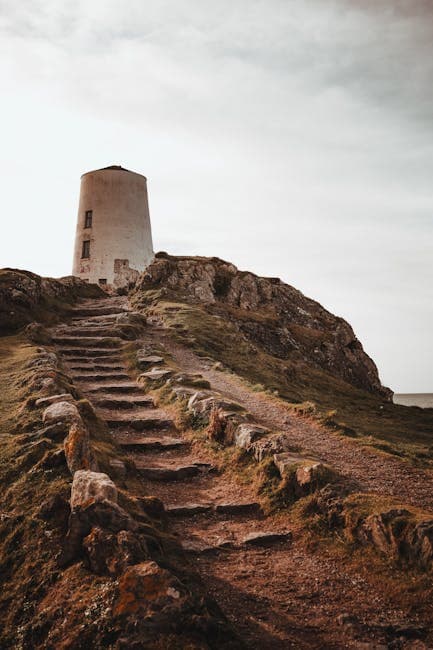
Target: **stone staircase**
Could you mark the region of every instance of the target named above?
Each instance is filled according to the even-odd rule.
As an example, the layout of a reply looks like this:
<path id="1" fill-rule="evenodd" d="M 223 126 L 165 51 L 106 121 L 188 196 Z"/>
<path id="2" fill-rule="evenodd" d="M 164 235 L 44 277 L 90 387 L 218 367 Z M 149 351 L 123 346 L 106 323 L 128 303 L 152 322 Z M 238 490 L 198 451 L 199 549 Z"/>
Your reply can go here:
<path id="1" fill-rule="evenodd" d="M 192 450 L 190 442 L 180 435 L 170 415 L 163 409 L 156 408 L 153 401 L 136 382 L 128 371 L 123 352 L 125 341 L 118 333 L 117 318 L 128 311 L 125 298 L 112 297 L 107 299 L 89 300 L 75 308 L 71 321 L 57 329 L 53 340 L 74 382 L 91 402 L 98 414 L 107 424 L 113 437 L 134 463 L 143 480 L 145 493 L 162 498 L 172 523 L 172 532 L 178 535 L 184 549 L 187 553 L 207 553 L 211 549 L 234 549 L 254 543 L 265 545 L 290 540 L 288 531 L 264 531 L 265 519 L 258 503 L 253 500 L 240 501 L 238 494 L 226 501 L 224 481 L 207 459 L 198 457 L 197 452 Z M 154 371 L 164 370 L 156 359 Z M 248 538 L 253 535 L 255 542 Z"/>

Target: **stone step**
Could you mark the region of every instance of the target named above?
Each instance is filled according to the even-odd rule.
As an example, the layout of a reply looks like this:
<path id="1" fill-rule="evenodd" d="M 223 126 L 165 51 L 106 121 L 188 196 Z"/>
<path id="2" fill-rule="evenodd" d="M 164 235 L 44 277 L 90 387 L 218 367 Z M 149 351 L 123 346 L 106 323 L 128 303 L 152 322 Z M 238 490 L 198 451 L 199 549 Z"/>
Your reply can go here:
<path id="1" fill-rule="evenodd" d="M 134 459 L 135 465 L 141 476 L 150 480 L 163 482 L 168 481 L 177 481 L 192 478 L 202 473 L 206 473 L 212 470 L 212 466 L 210 464 L 200 463 L 170 467 L 166 466 L 159 467 L 155 466 L 147 466 L 144 461 L 138 461 Z"/>
<path id="2" fill-rule="evenodd" d="M 98 347 L 99 349 L 106 348 L 110 348 L 110 350 L 121 347 L 123 345 L 123 341 L 120 337 L 106 336 L 68 336 L 59 335 L 52 338 L 53 342 L 59 345 L 62 345 L 70 347 L 86 348 L 91 347 Z"/>
<path id="3" fill-rule="evenodd" d="M 215 513 L 223 515 L 258 515 L 262 514 L 262 510 L 260 504 L 257 502 L 252 502 L 242 503 L 231 502 L 227 503 L 221 503 L 215 505 Z"/>
<path id="4" fill-rule="evenodd" d="M 98 397 L 92 398 L 92 402 L 99 408 L 114 410 L 122 409 L 123 410 L 132 409 L 137 407 L 148 408 L 154 408 L 154 401 L 150 398 L 145 396 L 129 397 L 131 398 L 110 396 L 102 397 Z"/>
<path id="5" fill-rule="evenodd" d="M 129 382 L 123 383 L 103 384 L 87 388 L 86 392 L 94 394 L 103 393 L 105 394 L 116 395 L 122 394 L 139 395 L 143 396 L 143 391 L 136 384 Z"/>
<path id="6" fill-rule="evenodd" d="M 130 376 L 128 374 L 119 372 L 118 373 L 114 372 L 115 373 L 108 372 L 104 373 L 100 372 L 96 373 L 88 372 L 90 373 L 71 373 L 74 381 L 83 382 L 88 382 L 90 383 L 107 381 L 126 380 L 130 380 Z"/>
<path id="7" fill-rule="evenodd" d="M 146 413 L 141 413 L 132 415 L 126 414 L 118 414 L 115 416 L 109 412 L 100 412 L 101 417 L 105 420 L 109 428 L 115 429 L 122 428 L 129 428 L 138 431 L 142 431 L 152 429 L 174 429 L 175 427 L 173 420 L 155 409 Z"/>
<path id="8" fill-rule="evenodd" d="M 214 507 L 213 504 L 199 504 L 189 503 L 191 504 L 165 506 L 165 512 L 171 516 L 180 517 L 196 516 L 195 515 L 212 512 Z"/>
<path id="9" fill-rule="evenodd" d="M 89 363 L 73 364 L 69 363 L 69 369 L 75 371 L 90 372 L 94 373 L 95 371 L 118 372 L 125 371 L 125 366 L 122 364 L 101 364 Z M 138 391 L 139 390 L 137 386 L 134 384 Z"/>
<path id="10" fill-rule="evenodd" d="M 278 544 L 289 544 L 292 540 L 292 534 L 290 531 L 278 532 L 268 531 L 270 532 L 263 532 L 251 532 L 239 540 L 235 541 L 230 539 L 222 541 L 216 544 L 211 544 L 204 539 L 196 538 L 180 542 L 185 553 L 198 554 L 217 553 L 221 551 L 248 549 L 254 547 L 267 547 Z"/>
<path id="11" fill-rule="evenodd" d="M 76 347 L 74 348 L 60 348 L 59 350 L 60 354 L 70 357 L 74 357 L 75 360 L 80 360 L 80 358 L 91 358 L 108 357 L 113 358 L 113 348 L 82 348 Z M 115 359 L 120 361 L 120 357 L 116 355 Z"/>
<path id="12" fill-rule="evenodd" d="M 124 313 L 128 311 L 128 309 L 117 306 L 92 306 L 86 307 L 76 307 L 72 309 L 73 318 L 114 315 L 118 315 Z"/>
<path id="13" fill-rule="evenodd" d="M 183 439 L 170 437 L 167 436 L 159 437 L 148 436 L 146 437 L 128 434 L 115 434 L 114 437 L 116 441 L 122 448 L 131 450 L 144 451 L 151 451 L 162 452 L 171 450 L 182 449 L 189 446 L 189 442 Z"/>
<path id="14" fill-rule="evenodd" d="M 213 513 L 223 515 L 262 515 L 263 512 L 259 503 L 255 502 L 244 503 L 194 504 L 188 504 L 168 506 L 166 508 L 166 512 L 173 516 L 179 517 L 192 516 L 204 513 Z"/>
<path id="15" fill-rule="evenodd" d="M 117 327 L 112 324 L 109 326 L 105 323 L 100 325 L 96 325 L 89 327 L 78 325 L 71 325 L 62 329 L 58 334 L 59 337 L 82 337 L 89 338 L 93 337 L 116 338 L 122 338 L 118 327 Z"/>
<path id="16" fill-rule="evenodd" d="M 83 327 L 88 325 L 93 326 L 107 326 L 115 324 L 119 315 L 120 314 L 112 314 L 110 315 L 100 315 L 84 317 L 80 316 L 78 317 L 76 316 L 71 318 L 70 323 L 71 326 L 83 326 Z"/>

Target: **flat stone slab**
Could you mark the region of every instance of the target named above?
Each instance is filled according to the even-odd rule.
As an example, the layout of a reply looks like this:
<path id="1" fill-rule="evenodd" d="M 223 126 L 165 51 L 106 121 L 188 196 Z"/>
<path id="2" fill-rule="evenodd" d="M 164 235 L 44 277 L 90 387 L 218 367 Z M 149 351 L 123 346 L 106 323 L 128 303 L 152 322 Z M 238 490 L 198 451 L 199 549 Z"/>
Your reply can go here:
<path id="1" fill-rule="evenodd" d="M 149 382 L 155 381 L 155 382 L 170 378 L 174 372 L 172 370 L 164 369 L 155 369 L 148 372 L 145 372 L 139 375 L 138 381 L 151 381 Z"/>
<path id="2" fill-rule="evenodd" d="M 160 438 L 152 437 L 145 437 L 134 435 L 121 435 L 117 434 L 115 437 L 116 442 L 123 448 L 138 448 L 141 450 L 149 450 L 162 451 L 176 449 L 189 445 L 188 441 L 177 438 L 164 437 Z"/>
<path id="3" fill-rule="evenodd" d="M 214 509 L 217 514 L 236 515 L 241 515 L 262 514 L 262 510 L 260 504 L 256 502 L 251 502 L 249 503 L 234 503 L 216 504 Z"/>
<path id="4" fill-rule="evenodd" d="M 238 503 L 216 504 L 211 503 L 205 504 L 188 504 L 169 506 L 166 509 L 167 513 L 177 516 L 191 516 L 203 513 L 213 513 L 225 515 L 242 515 L 263 514 L 259 503 L 253 502 L 251 503 Z"/>
<path id="5" fill-rule="evenodd" d="M 128 399 L 120 397 L 107 396 L 103 397 L 94 398 L 94 405 L 101 408 L 107 408 L 117 410 L 117 409 L 126 410 L 138 407 L 146 408 L 144 407 L 153 408 L 155 404 L 151 398 L 143 396 L 135 397 Z"/>
<path id="6" fill-rule="evenodd" d="M 90 373 L 86 374 L 82 373 L 76 374 L 72 374 L 73 379 L 77 381 L 94 382 L 112 380 L 123 380 L 121 379 L 129 380 L 130 378 L 128 374 L 122 373 Z"/>
<path id="7" fill-rule="evenodd" d="M 190 504 L 178 505 L 170 506 L 166 507 L 166 511 L 168 515 L 175 516 L 192 516 L 212 511 L 214 506 L 211 504 L 196 504 L 192 503 Z"/>
<path id="8" fill-rule="evenodd" d="M 163 415 L 159 415 L 155 414 L 147 416 L 142 416 L 138 415 L 134 417 L 128 416 L 126 413 L 122 418 L 122 414 L 117 415 L 117 417 L 113 417 L 109 414 L 102 415 L 110 429 L 111 428 L 123 428 L 127 427 L 139 431 L 151 429 L 173 429 L 175 428 L 173 420 L 170 419 Z"/>
<path id="9" fill-rule="evenodd" d="M 242 540 L 242 545 L 247 546 L 266 546 L 282 542 L 290 542 L 292 539 L 292 533 L 287 531 L 288 532 L 252 532 L 245 536 Z"/>
<path id="10" fill-rule="evenodd" d="M 108 348 L 112 349 L 120 347 L 124 342 L 119 337 L 105 336 L 59 336 L 53 336 L 53 342 L 60 345 L 83 348 L 91 347 Z"/>
<path id="11" fill-rule="evenodd" d="M 86 392 L 94 394 L 102 393 L 107 394 L 134 394 L 143 396 L 143 391 L 135 384 L 130 382 L 126 383 L 125 382 L 121 383 L 116 383 L 99 385 L 88 388 Z"/>
<path id="12" fill-rule="evenodd" d="M 112 355 L 113 348 L 84 348 L 77 347 L 73 348 L 60 348 L 60 353 L 65 356 L 69 356 L 78 358 L 83 357 L 89 357 L 93 358 L 100 357 L 107 357 Z"/>
<path id="13" fill-rule="evenodd" d="M 81 360 L 81 361 L 76 363 L 74 362 L 68 364 L 70 370 L 77 371 L 88 372 L 93 373 L 98 371 L 107 372 L 125 372 L 125 366 L 119 362 L 117 363 L 109 363 L 107 364 L 95 363 L 92 361 Z"/>
<path id="14" fill-rule="evenodd" d="M 150 467 L 141 466 L 136 463 L 136 466 L 142 476 L 151 480 L 158 481 L 171 481 L 182 480 L 196 476 L 200 473 L 200 469 L 193 465 L 189 465 L 177 467 L 176 468 Z"/>
<path id="15" fill-rule="evenodd" d="M 209 471 L 213 468 L 210 464 L 202 463 L 172 467 L 150 467 L 145 465 L 145 460 L 141 461 L 135 461 L 136 467 L 143 476 L 151 480 L 160 481 L 171 481 L 182 480 L 194 477 L 203 472 Z"/>

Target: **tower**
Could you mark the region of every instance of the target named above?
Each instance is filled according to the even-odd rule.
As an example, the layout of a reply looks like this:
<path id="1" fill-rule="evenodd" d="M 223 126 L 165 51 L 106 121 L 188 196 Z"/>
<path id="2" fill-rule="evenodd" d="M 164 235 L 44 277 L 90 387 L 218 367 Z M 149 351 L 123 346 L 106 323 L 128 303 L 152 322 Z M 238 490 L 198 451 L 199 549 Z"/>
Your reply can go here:
<path id="1" fill-rule="evenodd" d="M 73 275 L 90 282 L 117 287 L 122 287 L 135 280 L 138 276 L 152 261 L 154 257 L 149 213 L 146 177 L 115 165 L 82 174 L 73 264 Z"/>

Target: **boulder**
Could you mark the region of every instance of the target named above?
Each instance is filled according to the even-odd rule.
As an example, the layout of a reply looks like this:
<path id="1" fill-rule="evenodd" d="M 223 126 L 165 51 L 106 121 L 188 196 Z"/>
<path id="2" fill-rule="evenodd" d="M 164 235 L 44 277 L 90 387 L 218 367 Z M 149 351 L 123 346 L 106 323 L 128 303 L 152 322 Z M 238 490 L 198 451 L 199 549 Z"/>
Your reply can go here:
<path id="1" fill-rule="evenodd" d="M 82 506 L 91 500 L 95 502 L 106 501 L 117 503 L 117 489 L 115 485 L 108 475 L 104 473 L 87 470 L 77 470 L 74 475 L 71 491 L 71 496 L 70 503 L 72 511 L 78 506 Z"/>
<path id="2" fill-rule="evenodd" d="M 315 480 L 326 466 L 316 459 L 306 458 L 298 454 L 290 452 L 283 452 L 285 453 L 274 454 L 273 458 L 275 466 L 277 467 L 282 478 L 290 474 L 295 470 L 297 480 L 300 486 L 306 486 Z"/>
<path id="3" fill-rule="evenodd" d="M 225 399 L 216 394 L 209 396 L 209 393 L 198 393 L 189 400 L 188 409 L 190 411 L 195 415 L 202 415 L 209 414 L 212 410 L 216 409 L 227 412 L 239 412 L 243 411 L 243 407 L 239 404 Z"/>
<path id="4" fill-rule="evenodd" d="M 289 450 L 291 446 L 288 436 L 285 434 L 276 434 L 268 436 L 258 439 L 251 443 L 249 451 L 254 457 L 257 462 L 261 462 L 266 457 L 281 453 Z"/>
<path id="5" fill-rule="evenodd" d="M 60 422 L 70 423 L 79 421 L 81 419 L 77 407 L 69 401 L 61 400 L 63 401 L 56 402 L 47 407 L 43 413 L 42 417 L 44 424 L 48 425 Z"/>
<path id="6" fill-rule="evenodd" d="M 270 433 L 270 429 L 255 424 L 245 423 L 241 423 L 236 429 L 234 433 L 234 444 L 238 447 L 248 450 L 251 449 L 252 444 Z"/>
<path id="7" fill-rule="evenodd" d="M 207 429 L 207 434 L 209 438 L 225 444 L 233 444 L 234 433 L 244 416 L 236 412 L 225 411 L 217 407 L 212 409 L 209 415 L 209 423 Z"/>
<path id="8" fill-rule="evenodd" d="M 187 594 L 185 588 L 180 581 L 167 570 L 162 568 L 152 561 L 147 561 L 128 568 L 119 579 L 119 597 L 113 608 L 113 613 L 115 617 L 134 614 L 142 616 L 149 617 L 162 610 L 180 610 Z"/>
<path id="9" fill-rule="evenodd" d="M 97 526 L 92 528 L 91 532 L 83 540 L 83 547 L 85 551 L 90 570 L 94 573 L 101 575 L 110 575 L 117 576 L 121 574 L 126 570 L 128 566 L 138 564 L 150 558 L 145 544 L 141 543 L 139 536 L 128 530 L 122 530 L 117 533 L 112 533 Z"/>

